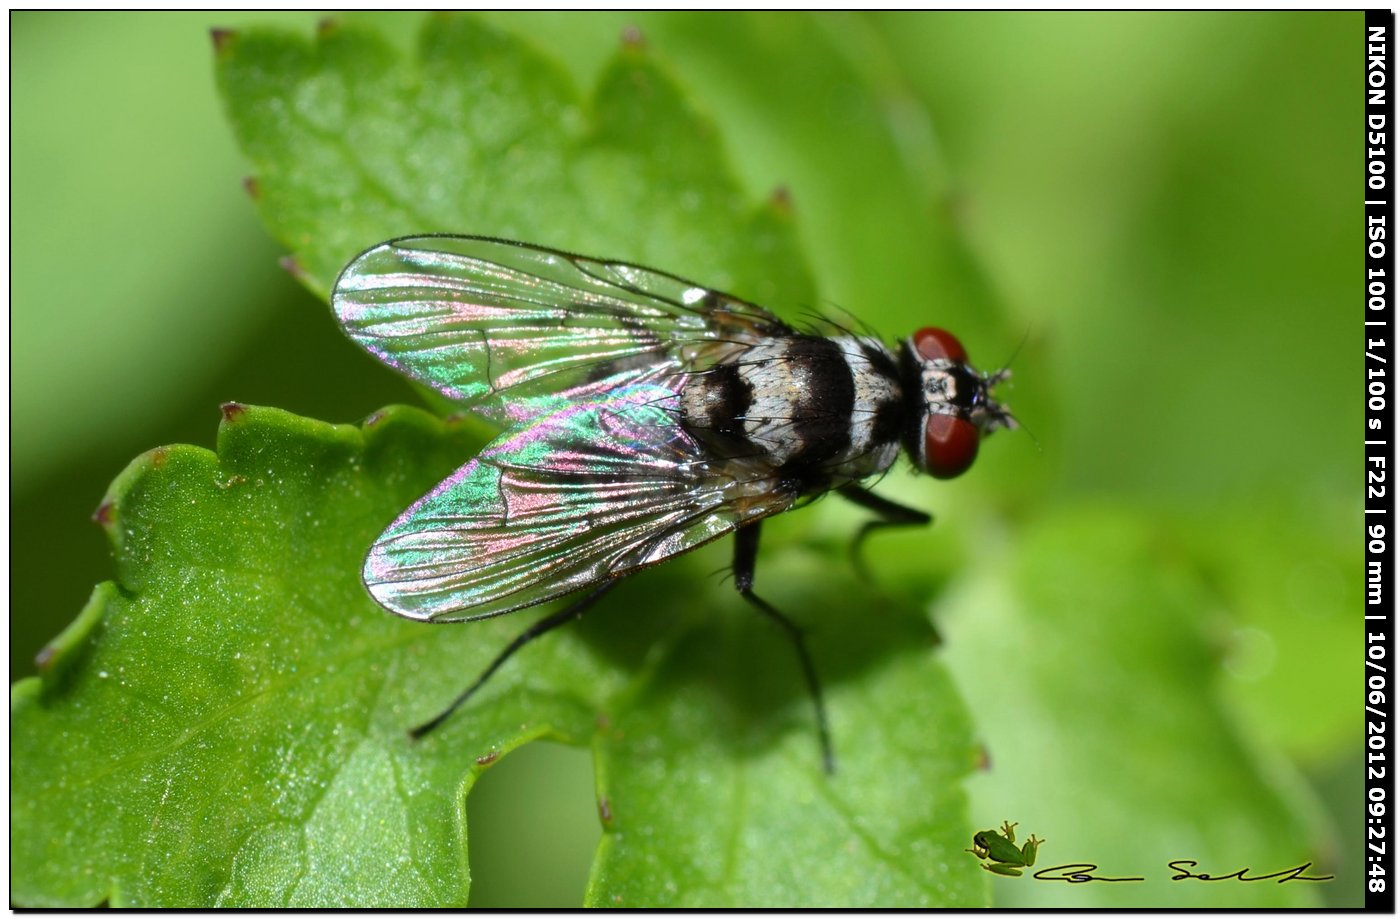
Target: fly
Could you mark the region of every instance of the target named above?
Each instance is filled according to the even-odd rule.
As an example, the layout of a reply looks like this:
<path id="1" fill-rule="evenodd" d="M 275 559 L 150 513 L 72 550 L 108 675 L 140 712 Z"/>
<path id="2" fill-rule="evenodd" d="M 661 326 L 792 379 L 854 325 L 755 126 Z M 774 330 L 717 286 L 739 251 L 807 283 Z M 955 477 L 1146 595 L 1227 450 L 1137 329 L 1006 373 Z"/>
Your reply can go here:
<path id="1" fill-rule="evenodd" d="M 800 331 L 758 306 L 654 269 L 486 237 L 439 235 L 392 239 L 360 254 L 342 271 L 333 291 L 332 306 L 346 334 L 379 359 L 503 428 L 503 433 L 397 518 L 371 546 L 362 573 L 373 599 L 393 613 L 423 622 L 484 619 L 580 592 L 573 603 L 527 627 L 441 714 L 411 732 L 419 737 L 440 724 L 523 645 L 582 614 L 625 576 L 735 532 L 734 577 L 742 598 L 780 625 L 793 642 L 814 705 L 824 768 L 833 772 L 834 760 L 820 684 L 802 633 L 795 623 L 752 592 L 761 521 L 832 490 L 876 514 L 856 539 L 877 527 L 928 524 L 930 515 L 878 497 L 859 483 L 890 468 L 903 448 L 916 467 L 939 478 L 954 478 L 972 465 L 982 436 L 1016 423 L 991 392 L 1009 371 L 985 374 L 974 369 L 958 339 L 941 328 L 921 328 L 892 351 L 877 338 L 844 331 L 831 337 Z"/>

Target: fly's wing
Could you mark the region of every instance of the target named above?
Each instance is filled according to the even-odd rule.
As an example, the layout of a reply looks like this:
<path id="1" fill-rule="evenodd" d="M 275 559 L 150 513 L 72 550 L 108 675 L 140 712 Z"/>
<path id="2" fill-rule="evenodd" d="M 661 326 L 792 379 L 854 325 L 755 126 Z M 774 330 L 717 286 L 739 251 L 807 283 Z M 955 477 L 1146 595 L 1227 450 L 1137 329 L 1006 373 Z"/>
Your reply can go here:
<path id="1" fill-rule="evenodd" d="M 349 336 L 385 363 L 490 419 L 521 423 L 568 402 L 582 400 L 625 385 L 651 382 L 683 369 L 697 369 L 718 358 L 717 344 L 740 344 L 792 331 L 777 318 L 760 308 L 665 273 L 625 263 L 599 260 L 509 241 L 467 236 L 425 236 L 391 240 L 362 253 L 340 274 L 331 305 Z"/>
<path id="2" fill-rule="evenodd" d="M 366 584 L 378 603 L 401 615 L 419 620 L 448 621 L 484 618 L 539 603 L 697 547 L 747 522 L 784 510 L 793 498 L 779 490 L 773 468 L 759 458 L 713 462 L 676 420 L 678 396 L 666 385 L 625 386 L 598 397 L 563 407 L 497 439 L 397 519 L 372 547 L 363 571 Z"/>

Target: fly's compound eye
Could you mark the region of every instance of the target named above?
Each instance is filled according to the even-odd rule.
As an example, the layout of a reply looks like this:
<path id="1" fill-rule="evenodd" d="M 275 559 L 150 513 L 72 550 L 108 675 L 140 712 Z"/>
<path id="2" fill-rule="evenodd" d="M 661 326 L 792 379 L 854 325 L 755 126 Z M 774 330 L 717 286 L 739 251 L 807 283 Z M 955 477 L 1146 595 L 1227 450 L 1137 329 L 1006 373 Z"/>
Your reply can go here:
<path id="1" fill-rule="evenodd" d="M 980 431 L 971 421 L 954 414 L 935 413 L 929 416 L 925 425 L 924 465 L 927 471 L 936 478 L 949 479 L 959 476 L 971 466 L 978 452 Z"/>
<path id="2" fill-rule="evenodd" d="M 926 327 L 914 333 L 912 340 L 915 349 L 922 358 L 931 361 L 945 360 L 955 363 L 966 363 L 968 359 L 966 351 L 958 339 L 951 333 L 944 329 L 933 327 Z"/>

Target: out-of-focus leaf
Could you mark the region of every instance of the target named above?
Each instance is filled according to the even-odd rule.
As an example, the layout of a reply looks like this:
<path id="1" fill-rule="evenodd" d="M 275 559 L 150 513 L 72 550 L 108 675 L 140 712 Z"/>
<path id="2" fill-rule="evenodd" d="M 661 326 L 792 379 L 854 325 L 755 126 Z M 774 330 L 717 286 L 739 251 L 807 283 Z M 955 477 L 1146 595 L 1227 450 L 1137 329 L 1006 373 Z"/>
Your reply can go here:
<path id="1" fill-rule="evenodd" d="M 207 61 L 205 13 L 16 11 L 13 24 L 12 270 L 10 291 L 11 419 L 29 435 L 12 439 L 10 472 L 15 489 L 32 488 L 75 455 L 133 433 L 148 446 L 162 416 L 168 417 L 192 383 L 226 364 L 268 314 L 276 279 L 249 270 L 248 259 L 276 257 L 235 182 L 220 179 L 238 169 L 210 81 L 198 78 Z M 140 366 L 141 373 L 118 372 L 123 359 Z M 131 456 L 120 453 L 105 477 Z M 87 501 L 101 494 L 98 480 Z"/>
<path id="2" fill-rule="evenodd" d="M 1088 907 L 1274 907 L 1319 905 L 1322 883 L 1173 880 L 1172 860 L 1195 860 L 1195 871 L 1223 877 L 1246 867 L 1256 876 L 1321 861 L 1308 875 L 1331 875 L 1339 853 L 1318 851 L 1319 829 L 1305 819 L 1307 795 L 1278 752 L 1255 744 L 1222 689 L 1221 646 L 1212 639 L 1225 613 L 1192 564 L 1188 549 L 1170 533 L 1123 509 L 1078 507 L 1055 512 L 1027 525 L 1018 544 L 988 551 L 963 589 L 947 597 L 943 623 L 948 663 L 960 685 L 968 688 L 969 704 L 989 753 L 989 770 L 969 783 L 976 818 L 984 829 L 1010 819 L 1044 840 L 1035 870 L 1073 863 L 1093 863 L 1099 877 L 1143 877 L 1141 882 L 1075 884 L 994 880 L 997 905 Z"/>
<path id="3" fill-rule="evenodd" d="M 1363 733 L 1362 712 L 1356 708 L 1356 687 L 1362 684 L 1364 664 L 1357 654 L 1363 627 L 1355 612 L 1362 607 L 1361 559 L 1355 551 L 1355 517 L 1345 510 L 1353 501 L 1327 501 L 1296 495 L 1265 508 L 1257 504 L 1217 508 L 1213 515 L 1191 515 L 1177 526 L 1184 546 L 1193 558 L 1216 603 L 1232 613 L 1211 622 L 1211 640 L 1222 652 L 1221 690 L 1238 701 L 1244 720 L 1262 740 L 1308 764 L 1320 763 Z"/>

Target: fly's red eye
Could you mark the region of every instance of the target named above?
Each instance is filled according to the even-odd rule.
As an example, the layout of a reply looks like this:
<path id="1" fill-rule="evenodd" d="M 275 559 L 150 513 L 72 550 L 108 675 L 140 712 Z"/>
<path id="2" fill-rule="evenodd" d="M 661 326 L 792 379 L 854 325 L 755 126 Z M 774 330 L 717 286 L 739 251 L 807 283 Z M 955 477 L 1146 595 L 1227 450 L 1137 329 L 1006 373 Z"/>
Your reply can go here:
<path id="1" fill-rule="evenodd" d="M 953 334 L 943 329 L 932 327 L 926 327 L 915 332 L 911 339 L 918 354 L 928 360 L 946 360 L 957 363 L 966 363 L 968 359 L 965 349 Z"/>
<path id="2" fill-rule="evenodd" d="M 956 477 L 968 469 L 977 455 L 981 431 L 973 423 L 956 415 L 946 414 L 931 414 L 926 421 L 924 463 L 926 470 L 936 478 L 947 479 Z"/>

